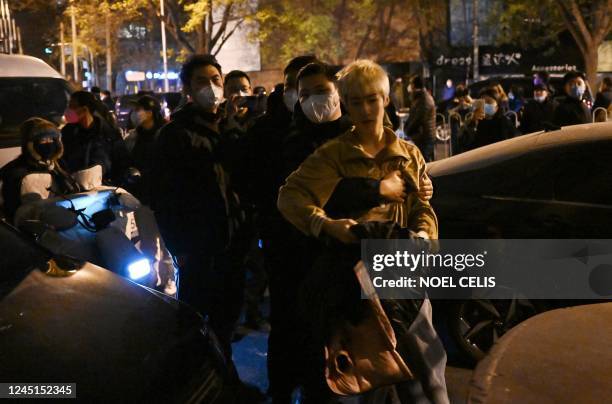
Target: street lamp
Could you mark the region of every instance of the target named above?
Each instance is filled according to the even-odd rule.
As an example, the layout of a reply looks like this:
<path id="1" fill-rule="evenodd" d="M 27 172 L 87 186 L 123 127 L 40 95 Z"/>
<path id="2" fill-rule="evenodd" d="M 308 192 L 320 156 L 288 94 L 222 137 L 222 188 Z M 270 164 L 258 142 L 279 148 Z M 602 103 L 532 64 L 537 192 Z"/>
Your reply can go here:
<path id="1" fill-rule="evenodd" d="M 167 60 L 166 37 L 164 15 L 164 0 L 160 0 L 161 24 L 162 46 L 163 59 L 164 79 L 164 91 L 169 93 L 168 71 Z"/>
<path id="2" fill-rule="evenodd" d="M 75 12 L 74 1 L 71 1 L 70 5 L 71 11 L 71 17 L 72 39 L 73 61 L 73 74 L 74 72 L 73 81 L 78 83 L 78 66 L 77 62 L 78 52 L 77 42 L 76 21 Z"/>

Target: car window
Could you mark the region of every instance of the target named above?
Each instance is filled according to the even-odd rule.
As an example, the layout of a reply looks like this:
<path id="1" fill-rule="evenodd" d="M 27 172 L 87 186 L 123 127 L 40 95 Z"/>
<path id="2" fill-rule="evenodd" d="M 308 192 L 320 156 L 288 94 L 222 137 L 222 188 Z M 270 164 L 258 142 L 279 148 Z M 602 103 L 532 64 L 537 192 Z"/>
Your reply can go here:
<path id="1" fill-rule="evenodd" d="M 36 116 L 41 117 L 59 123 L 68 104 L 69 96 L 68 84 L 64 80 L 49 78 L 0 78 L 0 141 L 5 141 L 9 138 L 18 138 L 18 129 L 21 123 L 27 119 Z"/>
<path id="2" fill-rule="evenodd" d="M 551 150 L 539 150 L 512 159 L 503 161 L 483 168 L 462 174 L 448 185 L 464 189 L 465 193 L 477 195 L 515 198 L 536 199 L 552 199 L 553 191 L 552 181 L 555 177 L 557 153 Z"/>
<path id="3" fill-rule="evenodd" d="M 560 166 L 560 171 L 554 182 L 554 194 L 556 200 L 600 204 L 612 206 L 612 142 L 598 142 L 598 143 L 572 148 L 561 153 Z"/>

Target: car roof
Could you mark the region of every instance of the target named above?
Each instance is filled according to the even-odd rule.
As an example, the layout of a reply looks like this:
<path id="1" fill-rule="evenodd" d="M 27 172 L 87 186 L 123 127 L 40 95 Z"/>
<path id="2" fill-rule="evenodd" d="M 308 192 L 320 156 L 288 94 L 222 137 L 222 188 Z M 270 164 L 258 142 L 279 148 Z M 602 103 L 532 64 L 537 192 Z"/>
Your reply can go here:
<path id="1" fill-rule="evenodd" d="M 612 122 L 603 122 L 569 126 L 556 131 L 546 132 L 536 132 L 531 134 L 520 136 L 465 152 L 445 159 L 429 163 L 427 169 L 431 176 L 435 177 L 475 170 L 482 168 L 529 153 L 572 144 L 600 141 L 612 141 Z"/>
<path id="2" fill-rule="evenodd" d="M 0 54 L 0 78 L 9 77 L 30 77 L 63 78 L 60 73 L 59 73 L 42 60 L 31 56 L 19 55 L 10 55 Z"/>

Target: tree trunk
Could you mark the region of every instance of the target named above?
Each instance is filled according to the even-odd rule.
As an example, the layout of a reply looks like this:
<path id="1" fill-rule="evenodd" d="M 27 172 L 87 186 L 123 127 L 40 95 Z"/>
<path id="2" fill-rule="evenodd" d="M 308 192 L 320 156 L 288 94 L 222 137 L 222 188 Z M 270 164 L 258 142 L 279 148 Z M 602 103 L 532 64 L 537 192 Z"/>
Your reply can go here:
<path id="1" fill-rule="evenodd" d="M 194 53 L 201 54 L 205 54 L 209 53 L 208 47 L 207 34 L 205 27 L 201 26 L 200 26 L 196 29 L 197 43 L 196 48 L 196 52 Z"/>
<path id="2" fill-rule="evenodd" d="M 582 54 L 585 66 L 585 74 L 588 81 L 593 91 L 596 91 L 597 81 L 598 54 L 599 44 L 595 44 L 597 45 L 588 49 L 586 53 Z"/>

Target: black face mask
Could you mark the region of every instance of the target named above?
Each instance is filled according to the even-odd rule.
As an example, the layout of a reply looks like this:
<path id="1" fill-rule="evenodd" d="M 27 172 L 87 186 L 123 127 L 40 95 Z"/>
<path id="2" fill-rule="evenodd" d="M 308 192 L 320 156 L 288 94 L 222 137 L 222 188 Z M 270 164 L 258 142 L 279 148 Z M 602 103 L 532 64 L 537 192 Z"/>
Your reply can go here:
<path id="1" fill-rule="evenodd" d="M 50 143 L 39 143 L 34 145 L 34 150 L 40 155 L 43 160 L 49 160 L 58 152 L 59 148 L 58 144 L 55 141 Z"/>

